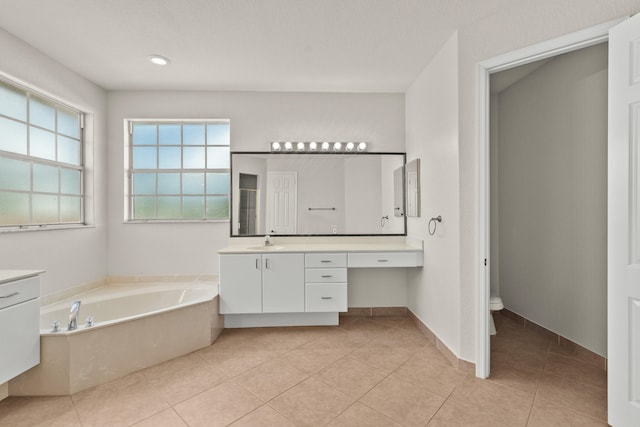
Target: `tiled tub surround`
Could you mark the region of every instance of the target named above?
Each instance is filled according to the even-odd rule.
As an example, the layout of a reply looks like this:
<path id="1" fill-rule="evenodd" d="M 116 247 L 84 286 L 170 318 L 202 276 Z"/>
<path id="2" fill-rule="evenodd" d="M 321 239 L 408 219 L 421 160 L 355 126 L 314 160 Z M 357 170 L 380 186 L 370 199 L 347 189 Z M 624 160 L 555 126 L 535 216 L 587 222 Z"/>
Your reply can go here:
<path id="1" fill-rule="evenodd" d="M 218 312 L 217 283 L 139 283 L 108 285 L 41 308 L 41 364 L 9 382 L 9 395 L 61 395 L 74 393 L 210 345 L 222 331 L 222 319 Z M 76 299 L 82 301 L 78 330 L 67 332 L 66 327 L 70 304 Z M 84 318 L 92 315 L 95 319 L 94 327 L 84 327 Z M 50 324 L 54 319 L 60 322 L 60 331 L 52 334 Z"/>

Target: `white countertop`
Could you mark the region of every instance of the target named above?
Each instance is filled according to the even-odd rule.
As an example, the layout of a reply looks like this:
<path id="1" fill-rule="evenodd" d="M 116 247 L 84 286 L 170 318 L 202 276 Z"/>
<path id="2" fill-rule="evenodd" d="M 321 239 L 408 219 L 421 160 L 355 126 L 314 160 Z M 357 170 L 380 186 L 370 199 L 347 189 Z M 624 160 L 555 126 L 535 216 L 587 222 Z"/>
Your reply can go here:
<path id="1" fill-rule="evenodd" d="M 44 270 L 0 270 L 0 284 L 3 283 L 22 279 L 38 275 L 44 272 Z"/>
<path id="2" fill-rule="evenodd" d="M 311 242 L 292 243 L 286 242 L 280 243 L 272 238 L 273 245 L 264 247 L 264 240 L 256 242 L 255 240 L 244 244 L 233 244 L 218 251 L 219 254 L 265 253 L 287 253 L 294 252 L 298 253 L 325 252 L 422 252 L 423 248 L 408 244 L 404 241 L 394 240 L 386 242 L 377 240 L 369 242 L 355 241 L 356 242 L 342 241 L 331 243 L 326 241 L 317 243 Z"/>

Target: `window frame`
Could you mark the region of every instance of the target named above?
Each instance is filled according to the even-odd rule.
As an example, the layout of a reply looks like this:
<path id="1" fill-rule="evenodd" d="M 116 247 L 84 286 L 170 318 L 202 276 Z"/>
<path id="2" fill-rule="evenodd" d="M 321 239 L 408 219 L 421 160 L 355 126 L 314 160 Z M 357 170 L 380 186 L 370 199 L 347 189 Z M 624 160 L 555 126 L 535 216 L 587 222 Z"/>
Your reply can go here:
<path id="1" fill-rule="evenodd" d="M 26 109 L 24 119 L 6 115 L 0 113 L 2 119 L 24 125 L 26 134 L 26 154 L 0 149 L 0 158 L 28 163 L 29 190 L 0 189 L 4 193 L 26 194 L 28 198 L 28 223 L 0 224 L 0 233 L 21 231 L 50 230 L 73 228 L 84 228 L 89 225 L 87 221 L 86 180 L 86 112 L 65 102 L 48 95 L 40 90 L 20 83 L 8 76 L 0 75 L 0 84 L 25 95 Z M 44 195 L 57 197 L 57 222 L 34 222 L 34 196 Z M 52 133 L 54 137 L 54 144 L 55 160 L 39 157 L 31 154 L 32 146 L 32 129 Z M 57 169 L 57 188 L 56 192 L 50 191 L 34 190 L 34 165 L 48 167 L 53 167 Z M 31 106 L 32 100 L 47 104 L 54 109 L 54 125 L 53 129 L 45 127 L 32 121 Z M 59 160 L 59 137 L 70 139 L 78 142 L 78 164 L 69 163 Z M 78 122 L 78 137 L 62 132 L 59 128 L 59 117 L 60 111 L 77 114 Z M 72 197 L 79 200 L 79 220 L 62 221 L 62 197 Z M 62 172 L 64 169 L 79 172 L 79 188 L 78 193 L 63 192 Z"/>
<path id="2" fill-rule="evenodd" d="M 125 163 L 126 173 L 125 222 L 130 224 L 187 223 L 216 223 L 221 222 L 225 223 L 230 221 L 231 207 L 231 173 L 230 154 L 229 155 L 229 168 L 207 168 L 208 148 L 219 147 L 226 147 L 230 153 L 231 123 L 230 119 L 125 119 L 126 158 Z M 204 218 L 158 218 L 158 197 L 180 197 L 180 215 L 183 216 L 183 198 L 185 196 L 202 196 L 204 203 L 203 208 Z M 160 151 L 156 151 L 156 168 L 134 168 L 134 147 L 180 147 L 181 157 L 181 168 L 160 168 Z M 172 144 L 160 144 L 158 132 L 156 135 L 156 145 L 134 145 L 134 125 L 153 125 L 157 126 L 164 125 L 181 125 L 180 145 Z M 222 197 L 227 196 L 228 204 L 228 212 L 226 218 L 206 218 L 206 199 L 210 197 Z M 149 173 L 156 175 L 155 192 L 147 195 L 135 195 L 134 190 L 134 174 Z M 161 194 L 158 190 L 158 176 L 162 173 L 175 173 L 180 175 L 179 194 Z M 206 183 L 208 173 L 223 173 L 228 175 L 229 185 L 227 193 L 217 193 L 207 194 Z M 216 124 L 226 124 L 229 128 L 229 143 L 224 145 L 216 144 L 207 144 L 208 125 Z M 204 168 L 184 168 L 184 147 L 204 147 Z M 135 197 L 146 197 L 155 198 L 155 218 L 135 218 Z M 184 144 L 184 132 L 182 125 L 199 125 L 204 125 L 205 133 L 205 140 L 203 145 Z M 184 175 L 191 173 L 203 173 L 204 186 L 202 194 L 185 193 L 182 185 Z"/>

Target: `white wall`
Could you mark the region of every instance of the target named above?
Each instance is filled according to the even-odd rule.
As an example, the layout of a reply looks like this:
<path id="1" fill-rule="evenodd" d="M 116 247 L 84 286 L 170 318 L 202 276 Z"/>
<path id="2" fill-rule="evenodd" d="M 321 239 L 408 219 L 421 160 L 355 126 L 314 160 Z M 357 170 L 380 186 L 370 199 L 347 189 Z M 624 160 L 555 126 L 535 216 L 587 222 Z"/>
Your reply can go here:
<path id="1" fill-rule="evenodd" d="M 461 300 L 459 271 L 460 263 L 458 160 L 458 104 L 457 100 L 458 86 L 457 72 L 458 60 L 458 38 L 455 33 L 446 43 L 410 87 L 406 94 L 407 162 L 419 157 L 421 161 L 421 217 L 408 218 L 408 236 L 415 239 L 424 239 L 424 268 L 408 271 L 408 295 L 409 307 L 455 354 L 460 354 L 460 312 Z M 435 235 L 429 236 L 427 230 L 428 219 L 439 215 L 443 216 Z"/>
<path id="2" fill-rule="evenodd" d="M 345 173 L 344 162 L 342 158 L 332 159 L 331 171 L 327 171 L 327 163 L 309 158 L 300 158 L 285 156 L 277 156 L 268 160 L 268 171 L 291 171 L 297 173 L 297 233 L 306 234 L 331 234 L 334 225 L 340 235 L 345 233 Z M 317 210 L 309 211 L 308 208 L 325 208 L 334 207 L 336 210 Z"/>
<path id="3" fill-rule="evenodd" d="M 101 89 L 0 28 L 0 72 L 3 76 L 16 79 L 33 89 L 88 113 L 85 135 L 87 142 L 87 204 L 88 217 L 95 226 L 79 229 L 4 233 L 0 235 L 0 269 L 42 269 L 48 272 L 41 277 L 41 295 L 47 295 L 104 278 L 106 274 L 106 154 L 106 93 Z"/>
<path id="4" fill-rule="evenodd" d="M 558 56 L 498 94 L 498 168 L 500 291 L 505 307 L 601 355 L 606 355 L 607 295 L 607 226 L 607 47 L 606 43 Z"/>
<path id="5" fill-rule="evenodd" d="M 109 274 L 114 275 L 157 274 L 216 274 L 218 270 L 217 250 L 228 244 L 229 222 L 198 224 L 124 224 L 124 132 L 123 121 L 128 118 L 227 118 L 231 120 L 231 142 L 233 151 L 267 151 L 269 142 L 275 140 L 363 140 L 370 144 L 370 151 L 404 151 L 404 94 L 262 93 L 250 92 L 157 92 L 116 91 L 108 93 L 109 223 Z"/>
<path id="6" fill-rule="evenodd" d="M 476 328 L 476 294 L 480 264 L 480 259 L 477 254 L 478 240 L 478 222 L 477 218 L 478 200 L 477 158 L 476 85 L 476 64 L 489 58 L 617 18 L 636 13 L 640 10 L 640 0 L 563 0 L 540 0 L 533 2 L 520 2 L 491 14 L 459 30 L 458 68 L 459 72 L 459 94 L 451 93 L 448 98 L 459 100 L 460 149 L 460 232 L 461 240 L 460 263 L 461 296 L 461 340 L 460 355 L 466 360 L 475 360 Z"/>
<path id="7" fill-rule="evenodd" d="M 382 200 L 381 202 L 382 192 L 379 183 L 381 179 L 381 167 L 382 159 L 370 156 L 361 156 L 345 159 L 344 166 L 344 181 L 345 229 L 351 234 L 369 234 L 373 232 L 382 233 L 387 231 L 380 226 Z"/>

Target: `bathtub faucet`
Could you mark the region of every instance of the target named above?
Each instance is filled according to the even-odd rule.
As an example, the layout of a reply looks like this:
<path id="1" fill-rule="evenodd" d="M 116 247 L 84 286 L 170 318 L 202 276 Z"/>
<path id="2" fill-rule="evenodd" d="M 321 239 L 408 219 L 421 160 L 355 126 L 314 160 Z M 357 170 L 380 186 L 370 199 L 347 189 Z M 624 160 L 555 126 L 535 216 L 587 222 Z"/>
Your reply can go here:
<path id="1" fill-rule="evenodd" d="M 77 324 L 81 302 L 82 301 L 76 301 L 72 303 L 70 311 L 69 318 L 68 329 L 69 331 L 77 329 Z"/>

